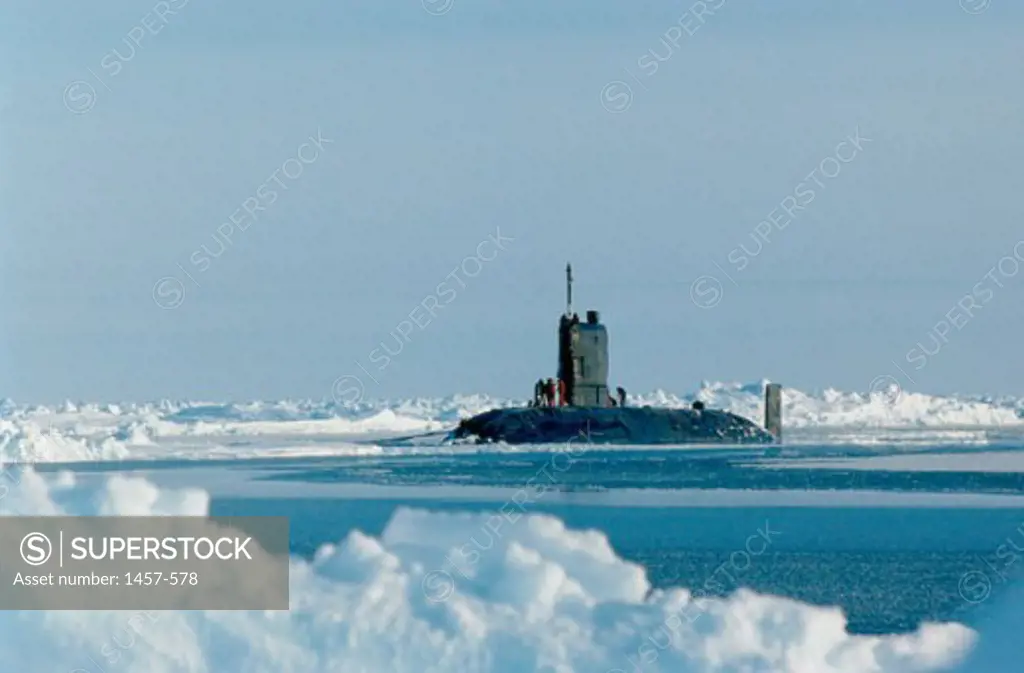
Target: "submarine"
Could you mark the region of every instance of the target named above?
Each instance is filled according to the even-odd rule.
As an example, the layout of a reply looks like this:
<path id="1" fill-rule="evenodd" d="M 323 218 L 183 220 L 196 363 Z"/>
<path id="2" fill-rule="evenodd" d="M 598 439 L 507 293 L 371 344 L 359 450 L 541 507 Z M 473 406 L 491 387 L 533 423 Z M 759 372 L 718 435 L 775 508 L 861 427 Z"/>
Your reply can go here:
<path id="1" fill-rule="evenodd" d="M 493 409 L 463 420 L 447 437 L 447 441 L 460 442 L 522 444 L 543 444 L 567 442 L 581 437 L 595 444 L 658 445 L 681 444 L 776 444 L 782 440 L 781 385 L 769 382 L 765 389 L 765 411 L 764 428 L 744 417 L 722 410 L 708 409 L 700 400 L 683 409 L 628 405 L 624 388 L 617 388 L 618 400 L 610 396 L 608 385 L 609 365 L 609 346 L 608 331 L 596 310 L 587 310 L 584 322 L 572 310 L 572 266 L 566 265 L 566 312 L 559 318 L 557 380 L 557 402 L 550 388 L 544 395 L 542 389 L 543 379 L 537 382 L 533 401 L 526 407 Z"/>

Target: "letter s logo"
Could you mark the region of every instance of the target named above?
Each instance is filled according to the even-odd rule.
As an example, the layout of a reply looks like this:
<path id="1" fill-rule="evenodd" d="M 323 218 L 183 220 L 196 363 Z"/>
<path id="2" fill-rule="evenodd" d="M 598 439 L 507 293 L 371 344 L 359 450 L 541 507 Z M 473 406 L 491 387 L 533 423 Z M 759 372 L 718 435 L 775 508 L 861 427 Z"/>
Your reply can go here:
<path id="1" fill-rule="evenodd" d="M 691 284 L 690 293 L 691 301 L 700 308 L 706 309 L 716 307 L 721 301 L 724 294 L 724 289 L 721 282 L 714 276 L 705 275 L 698 278 Z"/>

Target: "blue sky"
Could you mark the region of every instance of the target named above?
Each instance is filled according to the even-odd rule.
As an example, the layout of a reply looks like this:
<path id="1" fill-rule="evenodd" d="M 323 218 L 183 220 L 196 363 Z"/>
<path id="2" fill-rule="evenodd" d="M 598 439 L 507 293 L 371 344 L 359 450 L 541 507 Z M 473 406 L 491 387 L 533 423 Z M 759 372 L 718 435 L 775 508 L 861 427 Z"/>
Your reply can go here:
<path id="1" fill-rule="evenodd" d="M 1024 150 L 1024 6 L 1004 0 L 963 0 L 912 0 L 903 3 L 709 0 L 701 22 L 690 3 L 460 0 L 386 2 L 234 2 L 122 0 L 87 3 L 18 1 L 0 10 L 2 155 L 0 394 L 20 401 L 325 397 L 339 376 L 359 376 L 370 398 L 482 391 L 527 396 L 536 377 L 553 375 L 565 261 L 575 264 L 577 308 L 599 308 L 611 332 L 612 383 L 632 391 L 693 389 L 700 381 L 773 379 L 798 388 L 866 390 L 877 376 L 893 375 L 908 389 L 930 392 L 1019 393 L 1024 371 L 1016 336 L 1024 329 L 1024 275 L 1003 259 L 1024 236 L 1024 202 L 1019 198 Z M 814 187 L 815 197 L 789 219 L 778 209 L 801 185 Z M 956 306 L 968 294 L 977 299 L 968 316 Z M 483 242 L 500 230 L 504 250 Z M 381 370 L 382 342 L 395 354 Z M 860 133 L 859 150 L 838 144 Z M 432 295 L 441 308 L 424 317 Z"/>

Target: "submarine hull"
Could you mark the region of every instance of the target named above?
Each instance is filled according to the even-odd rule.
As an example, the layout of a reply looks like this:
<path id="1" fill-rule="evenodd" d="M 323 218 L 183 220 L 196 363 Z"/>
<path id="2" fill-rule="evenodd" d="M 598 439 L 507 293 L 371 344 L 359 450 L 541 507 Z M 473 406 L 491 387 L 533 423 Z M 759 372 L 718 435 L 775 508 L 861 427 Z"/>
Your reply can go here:
<path id="1" fill-rule="evenodd" d="M 646 407 L 529 407 L 491 410 L 462 421 L 452 434 L 451 439 L 475 439 L 479 442 L 503 442 L 509 444 L 539 444 L 567 442 L 572 440 L 603 444 L 661 445 L 672 444 L 769 444 L 777 442 L 775 437 L 746 418 L 720 410 L 669 409 Z"/>

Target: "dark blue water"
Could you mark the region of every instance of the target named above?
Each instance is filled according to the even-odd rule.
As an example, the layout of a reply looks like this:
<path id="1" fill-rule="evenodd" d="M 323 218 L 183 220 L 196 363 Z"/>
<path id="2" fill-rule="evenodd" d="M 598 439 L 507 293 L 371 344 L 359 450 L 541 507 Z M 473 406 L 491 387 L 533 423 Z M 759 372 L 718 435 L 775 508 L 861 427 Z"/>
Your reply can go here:
<path id="1" fill-rule="evenodd" d="M 654 587 L 684 586 L 711 595 L 724 595 L 741 586 L 816 604 L 842 606 L 849 619 L 848 631 L 859 633 L 889 633 L 913 630 L 923 621 L 957 621 L 972 623 L 992 598 L 998 598 L 1012 579 L 1021 577 L 1024 566 L 1017 554 L 997 556 L 997 548 L 1012 541 L 1024 553 L 1024 510 L 876 509 L 846 508 L 621 508 L 537 505 L 530 510 L 555 514 L 573 528 L 596 528 L 605 532 L 620 556 L 645 566 Z M 378 536 L 397 506 L 448 511 L 497 511 L 501 502 L 425 502 L 421 500 L 225 499 L 213 501 L 213 513 L 228 515 L 287 515 L 291 517 L 292 553 L 309 557 L 321 544 L 337 541 L 353 528 Z M 768 527 L 771 545 L 760 554 L 746 553 L 747 539 Z M 990 592 L 982 593 L 985 580 Z M 754 552 L 766 545 L 757 543 Z"/>
<path id="2" fill-rule="evenodd" d="M 556 483 L 565 490 L 636 488 L 682 489 L 687 488 L 709 488 L 779 490 L 874 490 L 919 492 L 1024 494 L 1024 473 L 939 472 L 913 472 L 824 469 L 762 469 L 757 462 L 777 456 L 777 449 L 619 451 L 589 450 L 579 455 L 555 457 L 550 453 L 447 455 L 424 457 L 341 459 L 319 458 L 305 460 L 301 463 L 260 461 L 267 467 L 279 471 L 269 479 L 324 483 L 367 483 L 385 485 L 415 485 L 438 484 L 492 486 L 518 488 L 533 479 Z M 818 458 L 876 456 L 882 451 L 819 447 L 802 448 L 802 456 Z M 934 448 L 913 453 L 940 453 Z"/>

